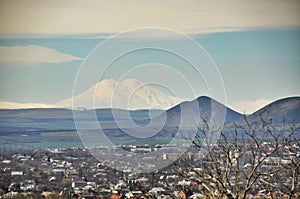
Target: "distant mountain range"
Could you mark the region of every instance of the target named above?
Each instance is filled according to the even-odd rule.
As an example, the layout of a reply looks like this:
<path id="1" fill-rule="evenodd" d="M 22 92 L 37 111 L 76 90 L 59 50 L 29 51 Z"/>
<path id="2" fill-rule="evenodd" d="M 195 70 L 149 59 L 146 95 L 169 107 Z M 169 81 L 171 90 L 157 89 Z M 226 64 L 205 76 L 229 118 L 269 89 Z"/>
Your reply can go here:
<path id="1" fill-rule="evenodd" d="M 72 98 L 65 99 L 54 104 L 23 103 L 8 102 L 0 101 L 0 109 L 10 109 L 33 108 L 84 108 L 86 109 L 113 108 L 130 110 L 145 109 L 162 109 L 166 110 L 176 105 L 185 100 L 178 97 L 169 95 L 153 87 L 146 85 L 139 81 L 135 79 L 126 79 L 122 81 L 117 81 L 113 79 L 105 79 L 92 86 L 92 87 L 81 93 L 77 95 Z"/>
<path id="2" fill-rule="evenodd" d="M 156 109 L 167 110 L 181 103 L 192 99 L 186 99 L 163 92 L 150 84 L 145 84 L 135 79 L 126 79 L 117 81 L 113 79 L 105 79 L 97 83 L 86 90 L 69 98 L 65 99 L 53 104 L 37 103 L 21 103 L 4 101 L 0 101 L 0 109 L 20 109 L 43 108 L 57 108 L 80 109 L 106 109 L 108 108 L 129 110 L 150 109 Z M 240 110 L 245 109 L 240 104 Z M 230 122 L 227 117 L 225 122 Z M 264 102 L 265 105 L 268 102 Z M 234 103 L 232 106 L 235 107 Z"/>
<path id="3" fill-rule="evenodd" d="M 159 133 L 153 137 L 151 142 L 168 142 L 172 137 L 178 126 L 183 126 L 187 128 L 194 126 L 200 117 L 209 122 L 215 122 L 210 119 L 220 117 L 221 120 L 231 128 L 233 123 L 243 124 L 245 117 L 252 123 L 259 124 L 261 116 L 266 120 L 271 119 L 274 125 L 281 125 L 284 117 L 286 124 L 293 123 L 300 124 L 300 97 L 292 97 L 279 100 L 274 102 L 247 116 L 243 115 L 208 97 L 203 96 L 191 101 L 183 102 L 167 110 L 142 110 L 130 111 L 119 109 L 96 109 L 97 119 L 105 134 L 117 143 L 130 142 L 143 142 L 143 138 L 133 138 L 137 133 L 144 134 L 146 138 L 158 129 Z M 76 143 L 80 142 L 77 137 L 76 128 L 74 123 L 72 110 L 59 108 L 48 108 L 44 109 L 0 109 L 0 144 L 11 144 L 20 142 L 23 144 L 33 142 L 46 145 L 50 143 L 44 141 L 45 135 L 57 144 L 64 138 L 67 144 L 72 140 Z M 89 126 L 94 110 L 73 110 L 79 118 L 79 120 Z M 128 136 L 126 132 L 133 132 L 133 135 Z"/>
<path id="4" fill-rule="evenodd" d="M 290 98 L 286 98 L 278 100 L 260 109 L 247 117 L 250 122 L 257 122 L 259 117 L 262 116 L 262 118 L 271 119 L 273 123 L 281 123 L 286 122 L 287 124 L 290 123 L 294 122 L 296 123 L 300 123 L 300 97 L 288 97 Z"/>

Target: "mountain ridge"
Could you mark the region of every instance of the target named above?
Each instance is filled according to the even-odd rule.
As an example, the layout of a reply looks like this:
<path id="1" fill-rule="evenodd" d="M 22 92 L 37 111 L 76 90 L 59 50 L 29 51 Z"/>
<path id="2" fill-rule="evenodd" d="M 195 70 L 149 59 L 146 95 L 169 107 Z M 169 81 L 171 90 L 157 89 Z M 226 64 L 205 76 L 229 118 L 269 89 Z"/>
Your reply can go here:
<path id="1" fill-rule="evenodd" d="M 179 113 L 181 109 L 189 109 L 192 107 L 191 104 L 197 104 L 202 107 L 198 108 L 203 110 L 203 107 L 211 107 L 211 102 L 215 103 L 217 108 L 219 106 L 222 108 L 226 108 L 226 117 L 230 117 L 227 115 L 230 114 L 231 118 L 227 118 L 227 123 L 231 123 L 241 119 L 245 117 L 248 119 L 256 118 L 260 117 L 260 115 L 272 117 L 274 121 L 275 116 L 276 117 L 280 118 L 285 117 L 292 117 L 300 122 L 300 97 L 289 97 L 277 100 L 271 103 L 249 115 L 244 115 L 239 113 L 217 101 L 207 96 L 202 96 L 190 101 L 185 101 L 167 110 L 155 109 L 148 109 L 130 110 L 114 108 L 112 109 L 110 108 L 94 109 L 99 112 L 104 111 L 108 111 L 125 112 L 129 111 L 131 113 L 154 111 L 161 112 L 165 112 L 170 118 L 174 119 L 173 117 Z M 62 111 L 66 111 L 72 113 L 72 111 L 93 111 L 93 109 L 71 110 L 73 109 L 53 107 L 55 108 L 39 108 L 17 109 L 0 109 L 0 111 L 9 113 L 18 112 L 46 111 L 48 110 L 53 113 Z M 200 113 L 203 112 L 205 116 L 209 116 L 209 112 L 201 110 L 200 109 Z M 0 116 L 5 117 L 11 117 L 5 113 Z M 281 108 L 285 106 L 285 109 Z"/>
<path id="2" fill-rule="evenodd" d="M 54 143 L 56 147 L 62 138 L 65 142 L 79 143 L 78 132 L 73 117 L 73 113 L 77 114 L 79 121 L 91 128 L 83 131 L 88 134 L 97 129 L 91 129 L 95 126 L 92 120 L 97 119 L 105 135 L 102 135 L 110 138 L 115 144 L 130 143 L 147 143 L 164 142 L 168 143 L 178 132 L 187 133 L 195 130 L 197 123 L 193 120 L 196 118 L 200 119 L 200 116 L 207 120 L 209 125 L 214 123 L 210 119 L 212 115 L 219 119 L 219 126 L 223 119 L 229 125 L 225 125 L 224 130 L 229 137 L 230 132 L 234 132 L 235 124 L 243 125 L 243 119 L 245 115 L 240 114 L 211 98 L 206 96 L 203 96 L 188 102 L 186 101 L 167 110 L 135 110 L 131 111 L 118 109 L 75 110 L 60 108 L 40 109 L 0 109 L 0 140 L 1 144 L 13 145 L 17 143 L 26 144 L 31 143 L 44 144 L 48 147 L 48 141 L 45 142 L 45 135 L 52 135 L 49 139 L 58 140 Z M 260 115 L 266 112 L 273 113 L 268 115 L 272 117 L 274 125 L 281 125 L 282 113 L 286 116 L 292 113 L 293 121 L 287 118 L 286 123 L 295 122 L 300 125 L 300 97 L 280 99 L 253 113 L 245 118 L 255 125 L 261 125 Z M 219 117 L 218 110 L 225 111 L 225 118 Z M 143 138 L 143 136 L 149 138 L 149 140 Z M 282 111 L 281 106 L 286 108 Z M 199 108 L 199 111 L 193 111 Z M 60 136 L 66 136 L 64 139 Z M 129 132 L 133 134 L 125 134 Z M 96 112 L 96 119 L 94 117 Z"/>
<path id="3" fill-rule="evenodd" d="M 256 122 L 257 124 L 257 118 L 261 117 L 266 120 L 272 119 L 273 124 L 274 123 L 281 123 L 286 122 L 291 123 L 295 121 L 296 123 L 300 122 L 300 97 L 295 96 L 291 97 L 288 97 L 277 100 L 265 106 L 251 114 L 251 115 L 247 116 L 247 119 L 252 123 Z"/>
<path id="4" fill-rule="evenodd" d="M 107 109 L 122 110 L 127 111 L 127 109 L 117 108 L 111 108 L 105 107 L 107 108 L 98 108 L 92 109 L 80 108 L 73 109 L 69 107 L 60 107 L 54 106 L 50 104 L 42 104 L 48 106 L 44 107 L 35 107 L 17 108 L 5 108 L 1 106 L 0 106 L 0 110 L 22 110 L 47 109 L 54 109 L 61 110 L 59 109 L 65 110 L 63 109 L 72 110 L 103 110 Z M 272 102 L 257 110 L 250 114 L 244 114 L 237 111 L 233 109 L 228 106 L 223 104 L 225 106 L 230 110 L 245 116 L 258 115 L 266 111 L 265 109 L 270 107 L 281 102 L 283 102 L 287 100 L 295 100 L 298 106 L 300 102 L 296 101 L 300 101 L 300 96 L 293 96 L 291 97 L 286 97 L 278 99 Z M 169 111 L 180 105 L 188 103 L 190 103 L 197 100 L 198 99 L 210 99 L 216 102 L 221 104 L 221 103 L 214 99 L 209 97 L 210 96 L 200 96 L 196 98 L 197 99 L 183 101 L 170 108 L 164 111 Z M 137 109 L 135 110 L 128 110 L 130 111 L 134 111 L 153 110 L 164 110 L 162 109 Z M 15 103 L 18 104 L 40 104 L 38 103 Z M 0 105 L 1 103 L 5 101 L 1 101 L 0 100 Z M 11 102 L 14 103 L 16 102 Z"/>

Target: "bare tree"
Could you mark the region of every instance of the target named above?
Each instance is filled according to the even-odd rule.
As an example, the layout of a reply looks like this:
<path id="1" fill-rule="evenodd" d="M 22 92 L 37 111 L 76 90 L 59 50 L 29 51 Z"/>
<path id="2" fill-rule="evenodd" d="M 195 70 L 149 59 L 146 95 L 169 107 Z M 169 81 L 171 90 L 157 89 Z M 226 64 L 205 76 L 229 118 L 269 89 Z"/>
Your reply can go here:
<path id="1" fill-rule="evenodd" d="M 295 198 L 295 195 L 300 196 L 299 192 L 300 182 L 299 178 L 300 176 L 300 153 L 299 155 L 300 147 L 300 140 L 296 137 L 300 137 L 297 135 L 295 135 L 297 131 L 297 127 L 295 125 L 291 125 L 287 128 L 289 128 L 289 133 L 280 143 L 280 150 L 273 156 L 274 160 L 272 167 L 270 165 L 268 172 L 265 173 L 265 179 L 259 179 L 260 183 L 266 185 L 271 198 L 275 198 L 279 195 L 275 193 L 283 193 L 285 198 Z"/>
<path id="2" fill-rule="evenodd" d="M 215 139 L 214 133 L 205 118 L 199 127 L 195 137 L 193 143 L 199 150 L 202 155 L 201 159 L 197 161 L 191 161 L 187 155 L 183 156 L 176 166 L 178 171 L 183 177 L 192 179 L 199 184 L 199 191 L 210 197 L 215 198 L 243 199 L 259 193 L 279 198 L 284 195 L 289 198 L 292 198 L 300 195 L 299 180 L 299 140 L 295 134 L 298 131 L 295 125 L 290 126 L 288 130 L 285 125 L 276 126 L 271 120 L 264 120 L 261 116 L 259 124 L 251 124 L 245 116 L 244 123 L 225 128 L 219 131 L 219 140 L 214 144 L 211 138 Z M 197 170 L 193 170 L 194 167 L 201 168 Z"/>

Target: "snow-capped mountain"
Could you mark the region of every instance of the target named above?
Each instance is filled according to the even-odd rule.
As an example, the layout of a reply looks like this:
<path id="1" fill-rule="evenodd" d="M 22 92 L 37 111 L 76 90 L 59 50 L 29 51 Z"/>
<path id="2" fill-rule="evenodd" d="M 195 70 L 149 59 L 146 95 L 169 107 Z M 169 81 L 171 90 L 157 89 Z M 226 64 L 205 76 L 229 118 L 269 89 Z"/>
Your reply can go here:
<path id="1" fill-rule="evenodd" d="M 59 107 L 74 108 L 83 107 L 88 109 L 99 108 L 117 108 L 130 110 L 143 109 L 168 109 L 181 102 L 185 100 L 171 95 L 169 95 L 161 91 L 143 83 L 135 79 L 126 79 L 122 81 L 117 81 L 113 79 L 106 79 L 99 82 L 90 88 L 76 96 L 73 97 L 73 107 L 72 104 L 72 98 L 65 99 L 55 104 L 55 106 Z"/>

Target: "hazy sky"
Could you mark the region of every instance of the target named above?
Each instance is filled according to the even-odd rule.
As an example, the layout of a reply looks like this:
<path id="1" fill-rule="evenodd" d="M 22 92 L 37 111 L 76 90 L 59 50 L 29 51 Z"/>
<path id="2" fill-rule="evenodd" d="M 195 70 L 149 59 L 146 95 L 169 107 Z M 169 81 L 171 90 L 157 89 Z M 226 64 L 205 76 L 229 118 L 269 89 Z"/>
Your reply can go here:
<path id="1" fill-rule="evenodd" d="M 81 0 L 47 0 L 43 1 L 37 0 L 26 0 L 22 1 L 12 0 L 1 1 L 0 12 L 0 20 L 1 32 L 6 33 L 26 33 L 49 34 L 56 34 L 101 33 L 113 33 L 139 27 L 151 26 L 175 29 L 187 33 L 209 32 L 214 31 L 233 30 L 242 28 L 263 27 L 282 27 L 299 26 L 300 4 L 298 0 L 228 0 L 224 1 L 214 0 L 189 0 L 185 1 L 179 0 L 152 0 L 151 2 L 144 0 L 131 0 L 127 1 L 119 0 L 112 0 L 108 1 L 94 0 L 85 1 Z"/>
<path id="2" fill-rule="evenodd" d="M 173 29 L 189 35 L 205 48 L 215 62 L 222 76 L 226 91 L 228 105 L 241 112 L 245 111 L 250 112 L 273 100 L 289 96 L 300 95 L 300 7 L 300 1 L 294 0 L 268 0 L 180 1 L 172 0 L 162 1 L 146 1 L 142 0 L 126 1 L 44 1 L 32 0 L 18 1 L 10 0 L 6 1 L 0 0 L 0 101 L 48 103 L 53 103 L 71 96 L 75 77 L 82 61 L 95 46 L 109 36 L 119 32 L 142 27 L 156 27 Z M 121 67 L 130 69 L 131 65 L 155 62 L 171 65 L 175 69 L 194 80 L 193 71 L 187 70 L 184 62 L 165 53 L 142 51 L 128 56 L 113 65 L 117 68 Z M 196 91 L 198 95 L 209 94 L 204 85 L 200 84 Z M 118 79 L 119 73 L 111 73 L 106 77 Z M 172 40 L 175 45 L 181 41 Z"/>

